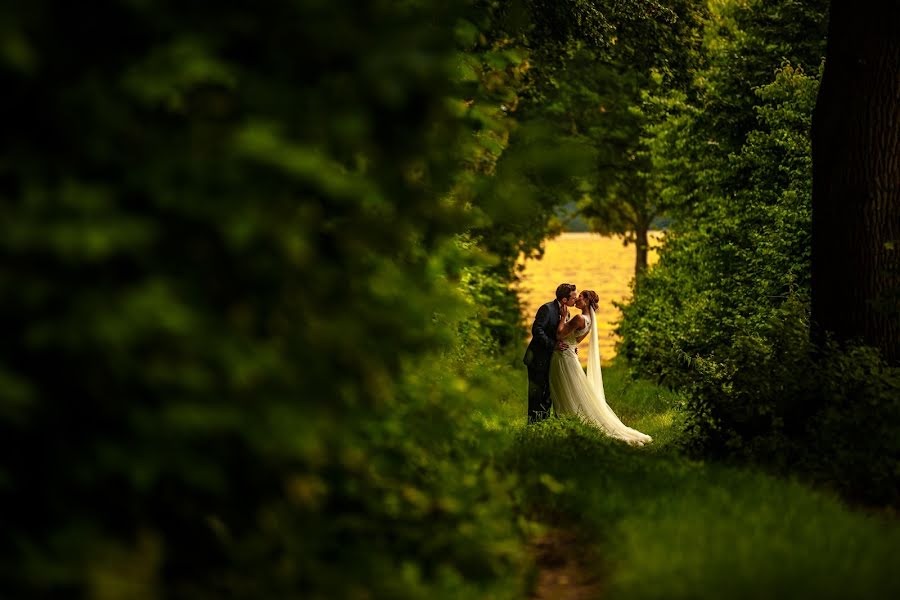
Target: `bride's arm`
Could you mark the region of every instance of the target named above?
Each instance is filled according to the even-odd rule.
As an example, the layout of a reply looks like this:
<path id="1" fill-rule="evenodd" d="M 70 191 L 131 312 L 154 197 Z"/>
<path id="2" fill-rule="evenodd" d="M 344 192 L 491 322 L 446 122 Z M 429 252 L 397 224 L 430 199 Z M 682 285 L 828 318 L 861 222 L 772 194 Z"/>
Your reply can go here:
<path id="1" fill-rule="evenodd" d="M 561 339 L 573 331 L 578 329 L 584 326 L 584 317 L 580 314 L 578 314 L 567 322 L 565 322 L 561 317 L 557 330 L 557 340 Z"/>

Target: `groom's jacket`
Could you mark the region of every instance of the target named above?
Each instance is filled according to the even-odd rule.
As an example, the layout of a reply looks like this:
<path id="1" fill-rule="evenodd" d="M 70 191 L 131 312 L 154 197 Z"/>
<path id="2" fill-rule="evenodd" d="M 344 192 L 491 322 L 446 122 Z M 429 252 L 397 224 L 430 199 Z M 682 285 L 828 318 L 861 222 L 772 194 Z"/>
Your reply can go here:
<path id="1" fill-rule="evenodd" d="M 536 369 L 549 368 L 550 358 L 556 346 L 556 332 L 560 317 L 560 310 L 559 303 L 554 300 L 541 306 L 537 312 L 532 328 L 532 339 L 527 348 L 523 361 L 525 365 Z"/>

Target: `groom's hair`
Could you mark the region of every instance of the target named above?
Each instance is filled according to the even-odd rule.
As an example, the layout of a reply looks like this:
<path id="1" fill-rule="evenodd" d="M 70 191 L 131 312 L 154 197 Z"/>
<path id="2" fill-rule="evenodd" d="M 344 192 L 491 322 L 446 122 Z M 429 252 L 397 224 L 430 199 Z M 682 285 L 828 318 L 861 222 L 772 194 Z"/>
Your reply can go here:
<path id="1" fill-rule="evenodd" d="M 556 290 L 556 298 L 558 301 L 564 298 L 568 298 L 570 294 L 576 290 L 576 286 L 573 284 L 563 283 L 558 286 Z"/>

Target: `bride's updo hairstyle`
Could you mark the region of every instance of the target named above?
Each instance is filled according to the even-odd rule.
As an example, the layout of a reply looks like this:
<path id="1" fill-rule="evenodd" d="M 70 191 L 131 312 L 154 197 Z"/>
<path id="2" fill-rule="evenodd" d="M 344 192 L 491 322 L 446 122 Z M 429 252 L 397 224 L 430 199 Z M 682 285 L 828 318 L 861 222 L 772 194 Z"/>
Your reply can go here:
<path id="1" fill-rule="evenodd" d="M 599 298 L 598 294 L 594 291 L 590 290 L 584 290 L 581 294 L 590 304 L 591 308 L 596 312 L 598 309 Z"/>

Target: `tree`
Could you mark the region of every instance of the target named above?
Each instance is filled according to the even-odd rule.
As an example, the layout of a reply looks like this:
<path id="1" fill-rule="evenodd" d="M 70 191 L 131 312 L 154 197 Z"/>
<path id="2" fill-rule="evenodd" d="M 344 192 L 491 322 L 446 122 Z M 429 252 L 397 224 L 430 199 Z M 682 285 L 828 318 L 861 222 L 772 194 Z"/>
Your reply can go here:
<path id="1" fill-rule="evenodd" d="M 590 176 L 583 180 L 579 208 L 595 232 L 607 235 L 621 235 L 626 245 L 635 244 L 635 277 L 647 269 L 649 245 L 648 235 L 654 220 L 665 213 L 667 206 L 661 192 L 659 177 L 652 169 L 651 159 L 642 135 L 653 117 L 641 107 L 641 98 L 649 86 L 663 82 L 659 73 L 645 73 L 614 63 L 610 65 L 595 65 L 593 69 L 605 83 L 595 95 L 600 109 L 594 108 L 593 124 L 586 134 L 594 149 L 596 159 Z"/>
<path id="2" fill-rule="evenodd" d="M 897 297 L 890 294 L 892 265 L 849 260 L 870 251 L 851 247 L 869 243 L 863 236 L 896 238 L 897 129 L 881 126 L 873 109 L 880 106 L 886 123 L 896 123 L 897 71 L 896 47 L 888 41 L 897 13 L 873 13 L 884 25 L 869 24 L 870 34 L 846 5 L 832 16 L 832 26 L 849 30 L 838 36 L 837 74 L 831 77 L 832 91 L 819 93 L 819 66 L 826 50 L 827 2 L 736 0 L 717 3 L 706 29 L 707 66 L 698 75 L 697 99 L 662 95 L 657 102 L 669 116 L 651 129 L 648 144 L 669 196 L 682 197 L 656 266 L 636 283 L 633 302 L 623 308 L 621 352 L 641 374 L 658 376 L 684 393 L 689 445 L 704 454 L 753 459 L 779 469 L 810 476 L 859 500 L 895 503 L 900 496 L 896 476 L 900 445 L 896 433 L 900 423 L 900 368 L 887 366 L 874 347 L 839 345 L 810 334 L 811 294 L 819 294 L 817 312 L 837 294 L 830 316 L 837 327 L 847 327 L 864 309 L 848 300 L 842 287 L 854 286 L 869 294 L 862 278 L 881 279 L 884 293 L 869 305 L 896 311 Z M 832 170 L 840 183 L 825 207 L 813 200 Z M 880 211 L 859 208 L 875 201 L 860 195 L 880 190 L 886 188 Z M 813 189 L 813 110 L 816 114 L 816 185 Z M 837 269 L 830 291 L 821 284 L 829 269 Z M 860 228 L 855 211 L 864 212 L 871 219 Z M 831 218 L 831 231 L 823 235 L 822 217 Z M 867 182 L 873 171 L 892 178 Z M 883 144 L 878 153 L 864 142 Z M 814 221 L 819 234 L 814 255 Z M 883 67 L 881 88 L 875 75 Z M 863 185 L 851 190 L 846 181 Z M 810 337 L 820 342 L 814 352 Z"/>
<path id="3" fill-rule="evenodd" d="M 465 199 L 480 223 L 470 230 L 479 247 L 495 259 L 485 289 L 481 295 L 485 319 L 500 345 L 519 341 L 522 329 L 517 323 L 511 322 L 508 315 L 522 313 L 516 296 L 508 293 L 508 283 L 517 279 L 520 256 L 540 256 L 543 240 L 561 230 L 561 224 L 556 215 L 561 205 L 575 198 L 579 190 L 572 184 L 595 169 L 589 162 L 595 151 L 587 136 L 574 134 L 556 119 L 555 110 L 560 86 L 579 86 L 573 79 L 584 72 L 569 73 L 568 61 L 575 55 L 597 57 L 601 49 L 610 47 L 617 32 L 636 27 L 672 13 L 655 2 L 632 0 L 621 2 L 597 2 L 578 0 L 562 3 L 544 0 L 506 0 L 499 2 L 474 2 L 476 9 L 460 30 L 466 35 L 468 51 L 460 58 L 469 91 L 464 103 L 476 130 L 473 147 L 467 159 Z M 629 51 L 640 51 L 640 43 Z"/>
<path id="4" fill-rule="evenodd" d="M 812 317 L 819 342 L 829 332 L 839 341 L 860 340 L 879 349 L 890 363 L 900 362 L 900 182 L 900 36 L 896 30 L 900 19 L 900 4 L 893 2 L 854 3 L 847 0 L 832 0 L 825 67 L 813 121 Z"/>
<path id="5" fill-rule="evenodd" d="M 621 353 L 644 374 L 660 376 L 686 392 L 696 440 L 706 451 L 723 452 L 759 435 L 766 435 L 790 422 L 793 428 L 800 420 L 792 418 L 797 396 L 783 391 L 794 382 L 782 380 L 787 355 L 801 345 L 791 336 L 804 328 L 809 289 L 809 235 L 811 172 L 809 129 L 818 83 L 816 75 L 824 48 L 825 9 L 787 0 L 776 3 L 735 1 L 716 5 L 704 27 L 704 67 L 697 73 L 693 90 L 649 94 L 643 107 L 652 118 L 645 130 L 645 143 L 674 218 L 656 266 L 636 283 L 633 302 L 623 310 Z M 759 372 L 770 372 L 772 384 L 759 382 Z"/>
<path id="6" fill-rule="evenodd" d="M 571 44 L 560 53 L 552 84 L 545 87 L 540 106 L 532 108 L 528 118 L 545 120 L 555 124 L 562 136 L 578 140 L 592 148 L 594 164 L 571 185 L 554 191 L 555 196 L 574 195 L 579 201 L 579 210 L 597 233 L 623 235 L 626 244 L 635 244 L 635 275 L 646 268 L 648 245 L 647 235 L 653 221 L 665 211 L 661 190 L 641 136 L 653 116 L 642 110 L 643 96 L 650 88 L 686 88 L 697 65 L 700 20 L 705 10 L 699 2 L 684 0 L 650 11 L 646 16 L 632 10 L 616 14 L 609 44 L 591 47 L 580 43 Z"/>
<path id="7" fill-rule="evenodd" d="M 771 84 L 774 71 L 787 64 L 802 68 L 808 75 L 816 72 L 824 55 L 828 0 L 797 2 L 793 0 L 718 0 L 709 3 L 709 13 L 702 26 L 703 45 L 699 60 L 701 65 L 686 90 L 662 88 L 661 92 L 650 91 L 644 107 L 663 118 L 653 118 L 645 134 L 653 162 L 654 175 L 662 181 L 664 198 L 671 211 L 675 228 L 690 229 L 695 227 L 697 219 L 707 215 L 710 198 L 734 194 L 748 186 L 744 173 L 733 173 L 728 164 L 730 155 L 740 152 L 749 132 L 756 128 L 754 89 Z"/>

